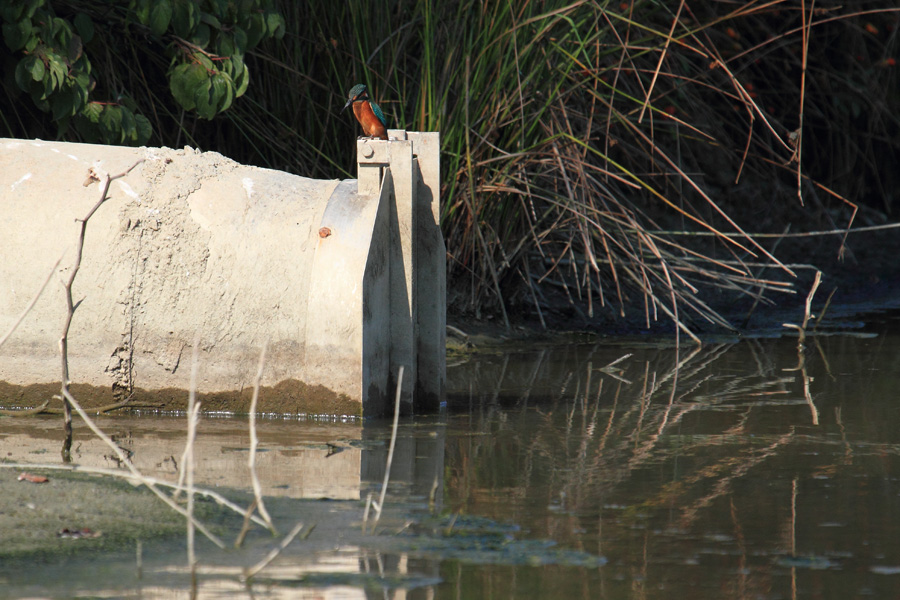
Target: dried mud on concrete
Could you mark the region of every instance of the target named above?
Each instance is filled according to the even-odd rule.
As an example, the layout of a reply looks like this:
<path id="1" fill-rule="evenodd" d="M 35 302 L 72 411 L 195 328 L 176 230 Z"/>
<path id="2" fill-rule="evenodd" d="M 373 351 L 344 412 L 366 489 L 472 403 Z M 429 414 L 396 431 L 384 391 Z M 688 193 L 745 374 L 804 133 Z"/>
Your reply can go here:
<path id="1" fill-rule="evenodd" d="M 321 386 L 311 386 L 297 380 L 287 380 L 272 386 L 264 386 L 260 388 L 258 411 L 264 414 L 307 416 L 330 415 L 328 416 L 361 417 L 361 404 Z M 73 383 L 70 389 L 83 408 L 89 411 L 122 404 L 117 410 L 134 410 L 163 413 L 181 413 L 187 410 L 188 391 L 174 388 L 155 390 L 136 389 L 129 393 L 82 384 Z M 0 408 L 11 410 L 26 410 L 41 406 L 45 401 L 59 394 L 60 384 L 40 384 L 25 386 L 16 386 L 0 381 Z M 251 387 L 239 391 L 214 393 L 198 393 L 197 398 L 204 412 L 245 414 L 249 411 L 253 391 Z M 48 406 L 48 410 L 62 410 L 61 401 L 53 399 Z"/>

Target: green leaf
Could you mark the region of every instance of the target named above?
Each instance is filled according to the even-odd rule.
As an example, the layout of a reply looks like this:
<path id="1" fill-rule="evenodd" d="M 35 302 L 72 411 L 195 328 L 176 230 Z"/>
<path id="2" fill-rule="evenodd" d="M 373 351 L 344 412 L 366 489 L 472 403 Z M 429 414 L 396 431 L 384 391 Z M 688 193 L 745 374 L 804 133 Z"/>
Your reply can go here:
<path id="1" fill-rule="evenodd" d="M 55 53 L 48 53 L 47 57 L 49 70 L 50 70 L 50 87 L 47 91 L 48 93 L 61 88 L 66 78 L 68 70 L 67 66 L 61 56 Z"/>
<path id="2" fill-rule="evenodd" d="M 211 36 L 210 27 L 204 23 L 201 23 L 196 29 L 190 41 L 199 47 L 205 49 L 209 44 Z"/>
<path id="3" fill-rule="evenodd" d="M 213 71 L 217 69 L 211 58 L 205 54 L 201 53 L 193 53 L 192 58 L 208 71 Z"/>
<path id="4" fill-rule="evenodd" d="M 73 78 L 75 82 L 79 88 L 84 90 L 85 95 L 90 91 L 91 85 L 91 81 L 90 77 L 87 72 L 83 71 L 78 71 L 73 74 Z"/>
<path id="5" fill-rule="evenodd" d="M 234 44 L 236 53 L 243 55 L 248 48 L 248 43 L 247 34 L 240 26 L 235 26 L 233 31 L 234 39 Z"/>
<path id="6" fill-rule="evenodd" d="M 222 28 L 221 22 L 217 19 L 215 15 L 210 14 L 205 12 L 201 14 L 201 22 L 206 24 L 213 28 L 218 29 Z"/>
<path id="7" fill-rule="evenodd" d="M 93 123 L 98 123 L 101 114 L 103 109 L 102 105 L 96 102 L 90 102 L 82 109 L 81 114 L 83 116 L 88 120 Z"/>
<path id="8" fill-rule="evenodd" d="M 64 118 L 73 116 L 78 112 L 80 99 L 75 88 L 71 86 L 67 86 L 52 95 L 49 99 L 53 120 L 58 121 Z"/>
<path id="9" fill-rule="evenodd" d="M 172 27 L 176 35 L 184 39 L 188 39 L 193 31 L 200 24 L 200 9 L 197 3 L 193 0 L 174 0 L 173 7 Z"/>
<path id="10" fill-rule="evenodd" d="M 98 121 L 104 140 L 108 143 L 116 143 L 121 140 L 122 124 L 122 111 L 120 107 L 112 105 L 106 105 L 103 110 Z"/>
<path id="11" fill-rule="evenodd" d="M 8 22 L 3 24 L 2 31 L 5 43 L 9 49 L 15 52 L 23 48 L 31 37 L 33 29 L 32 24 L 30 19 L 23 19 L 17 22 Z"/>
<path id="12" fill-rule="evenodd" d="M 136 141 L 137 145 L 146 145 L 152 136 L 153 130 L 150 122 L 144 115 L 136 114 L 135 117 L 135 122 L 137 134 L 137 138 Z"/>
<path id="13" fill-rule="evenodd" d="M 25 42 L 24 50 L 26 53 L 30 53 L 34 52 L 40 41 L 39 35 L 33 35 Z M 33 29 L 33 33 L 36 31 Z"/>
<path id="14" fill-rule="evenodd" d="M 9 2 L 0 6 L 0 19 L 7 22 L 19 21 L 22 17 L 24 7 L 20 4 Z"/>
<path id="15" fill-rule="evenodd" d="M 30 95 L 36 107 L 40 110 L 44 112 L 50 112 L 50 105 L 42 91 L 42 88 L 36 87 L 31 90 Z"/>
<path id="16" fill-rule="evenodd" d="M 81 39 L 84 44 L 89 44 L 93 38 L 95 30 L 93 23 L 89 17 L 84 12 L 79 12 L 74 18 L 73 23 Z"/>
<path id="17" fill-rule="evenodd" d="M 124 143 L 128 145 L 133 145 L 137 140 L 137 134 L 134 113 L 126 107 L 120 107 L 122 116 L 121 125 L 121 130 L 119 140 L 120 143 Z"/>
<path id="18" fill-rule="evenodd" d="M 120 95 L 117 100 L 119 104 L 129 109 L 134 112 L 139 110 L 138 106 L 134 99 L 129 96 L 125 95 Z"/>
<path id="19" fill-rule="evenodd" d="M 24 15 L 29 18 L 33 17 L 38 8 L 42 7 L 46 4 L 46 0 L 28 0 L 25 4 L 25 10 Z"/>
<path id="20" fill-rule="evenodd" d="M 85 106 L 88 101 L 89 95 L 88 87 L 81 85 L 81 82 L 77 79 L 72 78 L 74 82 L 71 89 L 75 95 L 76 99 L 75 107 L 76 111 L 80 111 L 83 106 Z"/>
<path id="21" fill-rule="evenodd" d="M 82 39 L 77 35 L 72 35 L 67 47 L 67 57 L 70 63 L 74 63 L 78 61 L 83 54 L 83 48 Z"/>
<path id="22" fill-rule="evenodd" d="M 225 14 L 231 1 L 232 0 L 207 0 L 208 5 L 213 13 L 220 16 Z"/>
<path id="23" fill-rule="evenodd" d="M 64 139 L 65 134 L 68 129 L 71 120 L 71 116 L 65 116 L 60 119 L 56 121 L 57 125 L 57 139 Z"/>
<path id="24" fill-rule="evenodd" d="M 63 19 L 58 17 L 53 17 L 50 23 L 52 33 L 52 37 L 60 41 L 64 44 L 67 44 L 72 32 L 68 22 Z"/>
<path id="25" fill-rule="evenodd" d="M 186 110 L 193 110 L 196 105 L 195 97 L 200 87 L 208 85 L 208 71 L 203 67 L 196 63 L 183 63 L 174 68 L 169 78 L 170 84 L 170 90 L 173 96 L 180 105 Z"/>
<path id="26" fill-rule="evenodd" d="M 249 71 L 246 65 L 242 61 L 235 61 L 235 72 L 232 77 L 235 85 L 235 96 L 238 97 L 242 96 L 248 88 L 250 78 L 249 75 Z"/>
<path id="27" fill-rule="evenodd" d="M 245 22 L 245 28 L 247 39 L 247 48 L 253 48 L 261 41 L 266 32 L 265 27 L 265 21 L 262 15 L 254 14 Z"/>
<path id="28" fill-rule="evenodd" d="M 149 26 L 150 18 L 150 12 L 152 5 L 152 0 L 140 0 L 135 11 L 135 15 L 137 19 L 141 24 Z"/>
<path id="29" fill-rule="evenodd" d="M 30 0 L 26 2 L 21 1 L 15 2 L 6 1 L 0 4 L 0 19 L 9 22 L 19 21 L 21 19 L 31 19 L 37 9 L 45 4 L 45 0 Z"/>
<path id="30" fill-rule="evenodd" d="M 172 18 L 173 10 L 170 0 L 159 0 L 153 3 L 152 8 L 150 9 L 148 25 L 153 33 L 158 36 L 162 36 L 167 31 L 170 22 Z"/>
<path id="31" fill-rule="evenodd" d="M 199 116 L 210 121 L 217 113 L 217 105 L 220 99 L 216 94 L 216 89 L 209 80 L 203 85 L 198 87 L 195 92 L 194 101 L 196 110 Z"/>
<path id="32" fill-rule="evenodd" d="M 15 79 L 18 86 L 24 91 L 30 91 L 32 81 L 42 81 L 46 71 L 44 64 L 39 58 L 34 55 L 30 55 L 21 60 L 16 67 Z"/>
<path id="33" fill-rule="evenodd" d="M 216 43 L 216 53 L 220 56 L 231 56 L 235 51 L 234 42 L 232 36 L 222 33 L 217 36 Z"/>
<path id="34" fill-rule="evenodd" d="M 223 112 L 230 107 L 235 97 L 234 90 L 234 84 L 230 77 L 222 73 L 218 73 L 211 78 L 211 80 L 217 99 L 217 112 Z"/>
<path id="35" fill-rule="evenodd" d="M 277 39 L 282 39 L 285 33 L 285 23 L 283 17 L 278 13 L 272 12 L 267 15 L 266 26 L 268 36 L 274 37 Z"/>

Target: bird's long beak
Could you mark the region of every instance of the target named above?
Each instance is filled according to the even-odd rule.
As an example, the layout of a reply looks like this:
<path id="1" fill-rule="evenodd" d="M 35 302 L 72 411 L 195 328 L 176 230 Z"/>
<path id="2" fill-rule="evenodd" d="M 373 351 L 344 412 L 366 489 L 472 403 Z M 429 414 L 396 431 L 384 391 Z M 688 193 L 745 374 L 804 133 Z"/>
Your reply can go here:
<path id="1" fill-rule="evenodd" d="M 355 98 L 350 98 L 344 106 L 341 111 L 342 112 L 345 110 L 354 102 Z"/>

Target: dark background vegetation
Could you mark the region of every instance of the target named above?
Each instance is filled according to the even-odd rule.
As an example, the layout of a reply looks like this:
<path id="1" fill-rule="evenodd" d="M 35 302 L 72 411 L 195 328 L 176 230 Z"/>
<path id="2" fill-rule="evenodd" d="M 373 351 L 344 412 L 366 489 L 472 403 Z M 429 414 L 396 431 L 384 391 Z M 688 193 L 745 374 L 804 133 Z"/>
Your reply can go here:
<path id="1" fill-rule="evenodd" d="M 354 177 L 356 124 L 340 109 L 352 84 L 365 82 L 395 128 L 442 132 L 442 225 L 448 248 L 449 302 L 454 312 L 504 323 L 526 320 L 552 327 L 674 326 L 689 331 L 742 325 L 734 316 L 754 306 L 777 305 L 791 288 L 805 296 L 811 267 L 867 273 L 869 281 L 889 276 L 891 260 L 860 246 L 861 235 L 786 238 L 781 235 L 875 225 L 896 221 L 900 168 L 900 89 L 897 75 L 899 10 L 892 0 L 735 2 L 516 0 L 499 2 L 423 0 L 313 3 L 266 0 L 134 0 L 130 2 L 33 0 L 7 3 L 0 11 L 5 45 L 1 46 L 0 136 L 196 148 L 217 151 L 238 161 L 319 178 Z M 777 234 L 752 238 L 744 232 Z"/>

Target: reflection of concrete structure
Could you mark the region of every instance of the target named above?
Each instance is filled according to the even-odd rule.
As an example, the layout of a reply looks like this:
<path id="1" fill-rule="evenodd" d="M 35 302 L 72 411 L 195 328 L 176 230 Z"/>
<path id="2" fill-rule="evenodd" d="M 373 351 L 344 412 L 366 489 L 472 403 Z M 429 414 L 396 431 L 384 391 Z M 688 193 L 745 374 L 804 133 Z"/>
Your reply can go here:
<path id="1" fill-rule="evenodd" d="M 318 181 L 235 163 L 217 154 L 183 150 L 114 147 L 16 140 L 0 140 L 1 235 L 6 259 L 0 265 L 0 337 L 11 327 L 61 255 L 60 274 L 67 275 L 74 261 L 80 219 L 99 200 L 105 173 L 116 175 L 143 160 L 129 175 L 112 183 L 109 200 L 89 220 L 81 268 L 72 291 L 78 306 L 69 336 L 70 371 L 75 382 L 128 391 L 188 388 L 191 345 L 199 338 L 202 346 L 200 393 L 237 392 L 252 385 L 259 350 L 268 342 L 265 384 L 294 381 L 320 386 L 363 405 L 356 413 L 386 413 L 400 364 L 405 367 L 404 400 L 408 410 L 437 407 L 444 385 L 444 248 L 439 229 L 438 134 L 391 131 L 392 141 L 358 141 L 359 181 Z M 0 380 L 20 386 L 59 380 L 58 341 L 66 314 L 62 289 L 53 282 L 12 337 L 0 349 Z M 330 412 L 321 403 L 300 412 Z"/>
<path id="2" fill-rule="evenodd" d="M 348 500 L 353 502 L 266 502 L 283 533 L 299 519 L 317 526 L 310 539 L 294 543 L 266 568 L 262 577 L 293 582 L 312 575 L 325 579 L 321 585 L 273 587 L 265 592 L 270 598 L 368 598 L 378 589 L 377 598 L 405 599 L 412 589 L 428 589 L 439 582 L 439 559 L 411 558 L 402 551 L 382 551 L 365 547 L 362 531 L 363 499 L 371 488 L 381 484 L 390 433 L 389 423 L 370 421 L 348 424 L 260 420 L 257 429 L 261 446 L 256 456 L 257 474 L 266 497 Z M 194 448 L 196 485 L 232 497 L 235 489 L 250 495 L 248 467 L 249 436 L 245 419 L 201 419 Z M 98 425 L 121 447 L 144 475 L 175 482 L 185 441 L 185 418 L 143 417 L 138 419 L 98 418 Z M 410 497 L 427 494 L 438 477 L 438 503 L 443 489 L 444 425 L 419 424 L 400 428 L 389 489 L 389 509 Z M 59 417 L 37 417 L 25 419 L 5 419 L 0 433 L 5 463 L 57 464 L 63 437 Z M 199 595 L 247 592 L 240 579 L 246 567 L 259 562 L 278 540 L 265 539 L 262 544 L 220 554 L 211 544 L 201 544 Z M 133 584 L 143 597 L 182 598 L 187 577 L 181 547 L 172 555 L 144 555 L 144 579 Z M 77 421 L 72 456 L 78 466 L 117 470 L 124 478 L 128 472 L 103 442 Z M 62 592 L 99 595 L 109 580 L 85 576 L 85 568 L 73 575 L 57 565 L 60 576 L 47 584 L 48 591 L 60 585 Z M 134 572 L 133 565 L 124 564 L 118 569 L 105 569 L 118 574 Z M 329 574 L 349 577 L 343 586 L 326 579 Z M 121 581 L 117 580 L 107 595 L 121 595 Z M 103 499 L 99 497 L 96 506 L 85 505 L 85 510 L 100 509 Z M 22 508 L 6 506 L 0 498 L 0 511 Z M 0 476 L 15 473 L 9 469 L 0 469 Z M 50 470 L 51 482 L 58 477 Z M 408 577 L 408 589 L 401 583 Z M 120 552 L 115 560 L 125 560 Z"/>
<path id="3" fill-rule="evenodd" d="M 263 420 L 257 423 L 260 445 L 256 458 L 257 472 L 265 495 L 297 498 L 358 500 L 382 482 L 390 433 L 383 423 L 317 425 L 313 423 Z M 143 418 L 137 419 L 101 419 L 99 425 L 125 452 L 143 475 L 175 482 L 183 451 L 186 426 L 184 418 Z M 195 444 L 195 483 L 199 487 L 249 488 L 250 482 L 247 466 L 249 439 L 246 421 L 237 419 L 201 419 Z M 437 480 L 436 500 L 440 502 L 443 486 L 444 428 L 437 424 L 433 427 L 419 426 L 407 430 L 401 427 L 394 456 L 389 494 L 394 497 L 428 496 Z M 60 418 L 30 418 L 26 420 L 5 418 L 0 434 L 0 447 L 4 447 L 4 460 L 9 463 L 39 463 L 52 456 L 55 462 L 62 443 Z M 72 453 L 75 464 L 86 467 L 126 470 L 104 443 L 77 421 Z"/>
<path id="4" fill-rule="evenodd" d="M 424 424 L 408 432 L 401 429 L 398 435 L 391 470 L 391 483 L 388 491 L 397 495 L 399 487 L 405 492 L 401 495 L 421 499 L 435 498 L 437 511 L 441 508 L 444 489 L 444 461 L 445 429 L 443 425 L 435 424 L 432 428 Z M 361 455 L 360 474 L 361 483 L 369 489 L 380 490 L 384 475 L 389 445 L 378 446 L 374 445 Z M 371 429 L 363 429 L 363 440 L 381 436 Z"/>

